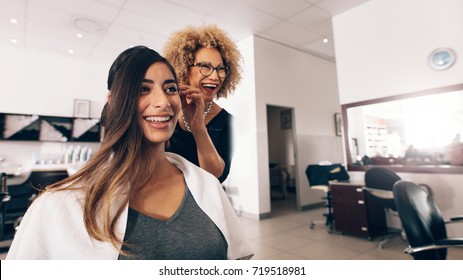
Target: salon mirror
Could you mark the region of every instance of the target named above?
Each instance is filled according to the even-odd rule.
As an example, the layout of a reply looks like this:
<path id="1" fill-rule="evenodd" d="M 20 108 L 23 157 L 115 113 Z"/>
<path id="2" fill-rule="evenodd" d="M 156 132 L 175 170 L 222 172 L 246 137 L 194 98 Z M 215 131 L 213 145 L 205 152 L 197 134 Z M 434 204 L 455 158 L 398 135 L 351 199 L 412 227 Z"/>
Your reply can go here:
<path id="1" fill-rule="evenodd" d="M 386 166 L 397 172 L 450 173 L 463 173 L 463 84 L 458 85 L 356 103 L 342 105 L 343 114 L 344 136 L 349 170 L 358 171 L 365 170 L 372 165 Z"/>

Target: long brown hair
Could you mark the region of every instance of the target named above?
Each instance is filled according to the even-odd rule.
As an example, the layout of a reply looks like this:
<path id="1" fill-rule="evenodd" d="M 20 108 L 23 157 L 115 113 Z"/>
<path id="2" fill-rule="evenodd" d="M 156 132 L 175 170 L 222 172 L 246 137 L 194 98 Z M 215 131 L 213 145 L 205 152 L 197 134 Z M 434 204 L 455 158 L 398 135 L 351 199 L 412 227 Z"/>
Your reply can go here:
<path id="1" fill-rule="evenodd" d="M 105 130 L 105 134 L 100 147 L 93 157 L 75 174 L 53 185 L 46 187 L 47 191 L 57 191 L 69 189 L 78 189 L 83 191 L 85 195 L 83 209 L 85 226 L 89 235 L 96 240 L 109 242 L 117 249 L 123 241 L 117 238 L 115 231 L 115 225 L 130 198 L 141 186 L 145 185 L 149 177 L 145 167 L 150 166 L 149 149 L 150 145 L 146 139 L 138 122 L 138 98 L 143 79 L 147 70 L 153 63 L 162 62 L 168 66 L 177 81 L 173 67 L 158 52 L 143 46 L 137 46 L 122 52 L 115 60 L 110 68 L 108 76 L 108 89 L 111 95 L 110 103 L 105 104 L 102 114 L 102 124 Z"/>

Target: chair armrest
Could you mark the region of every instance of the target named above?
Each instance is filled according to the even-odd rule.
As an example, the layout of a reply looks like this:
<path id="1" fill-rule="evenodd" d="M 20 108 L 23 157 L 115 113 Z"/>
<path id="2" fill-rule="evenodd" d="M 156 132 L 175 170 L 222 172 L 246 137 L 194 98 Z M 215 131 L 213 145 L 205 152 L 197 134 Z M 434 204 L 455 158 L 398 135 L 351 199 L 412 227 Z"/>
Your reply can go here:
<path id="1" fill-rule="evenodd" d="M 447 238 L 449 239 L 444 239 L 438 240 L 433 244 L 417 247 L 413 247 L 409 246 L 403 251 L 408 254 L 412 254 L 423 251 L 439 249 L 448 248 L 463 248 L 463 238 Z"/>
<path id="2" fill-rule="evenodd" d="M 421 183 L 417 185 L 419 186 L 425 190 L 427 192 L 430 197 L 434 197 L 434 193 L 432 189 L 428 184 Z"/>
<path id="3" fill-rule="evenodd" d="M 463 214 L 462 216 L 452 217 L 450 219 L 451 222 L 459 222 L 463 221 Z"/>
<path id="4" fill-rule="evenodd" d="M 446 224 L 450 224 L 459 222 L 463 222 L 463 216 L 455 216 L 457 217 L 452 217 L 448 219 L 450 220 L 445 220 L 444 223 Z"/>

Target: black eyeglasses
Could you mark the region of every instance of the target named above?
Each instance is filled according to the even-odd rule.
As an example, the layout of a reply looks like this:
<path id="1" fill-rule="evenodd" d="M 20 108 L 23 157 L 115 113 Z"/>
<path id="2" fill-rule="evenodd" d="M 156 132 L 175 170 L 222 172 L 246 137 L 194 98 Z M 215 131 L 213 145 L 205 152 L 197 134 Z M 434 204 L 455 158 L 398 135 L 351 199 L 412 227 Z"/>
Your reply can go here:
<path id="1" fill-rule="evenodd" d="M 210 76 L 213 72 L 215 69 L 217 73 L 217 75 L 221 78 L 225 78 L 229 74 L 229 70 L 230 70 L 228 66 L 220 65 L 216 67 L 213 67 L 211 63 L 207 62 L 198 62 L 190 66 L 193 67 L 198 67 L 199 69 L 200 74 L 206 77 Z"/>

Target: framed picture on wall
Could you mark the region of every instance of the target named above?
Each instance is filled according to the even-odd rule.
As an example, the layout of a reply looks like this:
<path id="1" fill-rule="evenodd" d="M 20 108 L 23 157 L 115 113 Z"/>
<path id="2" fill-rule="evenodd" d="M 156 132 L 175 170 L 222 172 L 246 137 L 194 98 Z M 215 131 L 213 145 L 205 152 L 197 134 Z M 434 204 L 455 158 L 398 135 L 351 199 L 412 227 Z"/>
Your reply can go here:
<path id="1" fill-rule="evenodd" d="M 89 118 L 90 116 L 90 100 L 79 99 L 75 99 L 74 102 L 74 117 L 79 118 Z"/>
<path id="2" fill-rule="evenodd" d="M 291 129 L 292 127 L 292 123 L 291 110 L 285 110 L 280 112 L 280 116 L 281 128 L 283 130 Z"/>
<path id="3" fill-rule="evenodd" d="M 341 113 L 335 113 L 335 125 L 336 135 L 338 136 L 342 136 L 342 118 Z"/>

